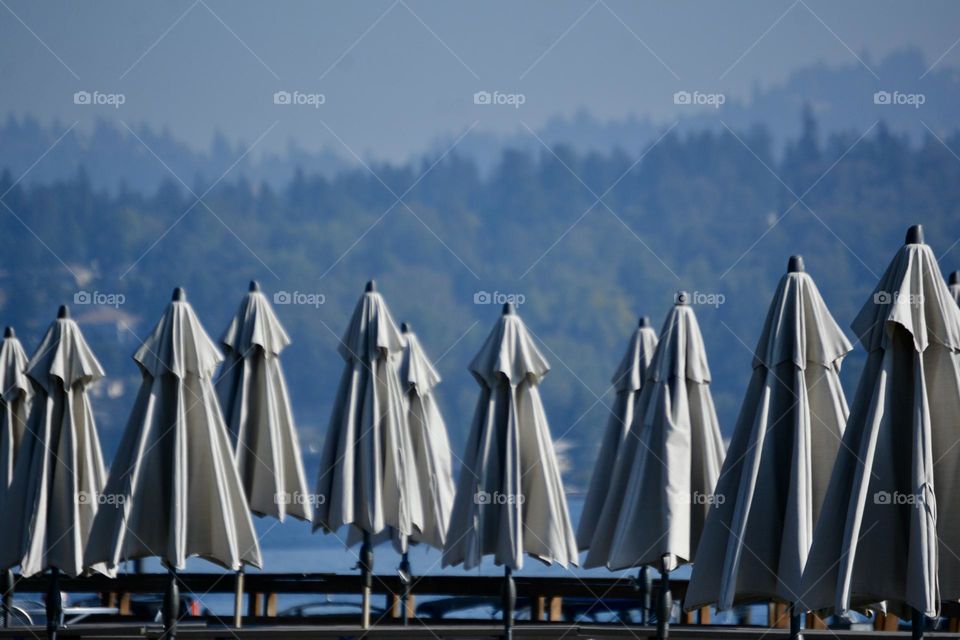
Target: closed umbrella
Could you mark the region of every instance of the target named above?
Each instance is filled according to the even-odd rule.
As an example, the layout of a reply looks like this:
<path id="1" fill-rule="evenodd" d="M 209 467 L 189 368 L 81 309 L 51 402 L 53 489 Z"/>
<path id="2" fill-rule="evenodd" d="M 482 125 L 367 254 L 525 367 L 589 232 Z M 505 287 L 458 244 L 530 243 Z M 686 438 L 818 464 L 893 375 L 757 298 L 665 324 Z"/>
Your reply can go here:
<path id="1" fill-rule="evenodd" d="M 843 611 L 886 600 L 889 607 L 902 614 L 912 608 L 915 635 L 921 634 L 925 616 L 938 616 L 940 600 L 960 600 L 960 562 L 954 554 L 960 547 L 960 512 L 954 506 L 960 498 L 957 475 L 960 464 L 958 417 L 960 413 L 960 309 L 952 298 L 930 247 L 923 243 L 922 227 L 916 226 L 907 231 L 906 243 L 897 253 L 851 326 L 868 354 L 829 484 L 802 581 L 806 609 Z"/>
<path id="2" fill-rule="evenodd" d="M 401 385 L 406 397 L 407 422 L 409 426 L 413 468 L 417 491 L 421 497 L 423 516 L 420 527 L 411 531 L 410 542 L 422 543 L 440 550 L 444 547 L 454 495 L 450 446 L 446 426 L 433 391 L 441 380 L 409 323 L 402 324 L 404 348 L 399 371 Z M 404 622 L 408 617 L 407 600 L 409 596 L 410 568 L 407 548 L 403 548 L 403 557 L 400 570 L 404 585 L 402 608 Z"/>
<path id="3" fill-rule="evenodd" d="M 33 390 L 25 373 L 28 361 L 25 352 L 12 327 L 7 327 L 4 334 L 4 339 L 0 349 L 0 470 L 4 474 L 0 483 L 0 505 L 4 504 L 13 477 L 15 460 L 25 431 Z M 9 626 L 9 618 L 13 597 L 14 582 L 12 569 L 7 569 L 4 576 L 3 595 L 3 627 Z"/>
<path id="4" fill-rule="evenodd" d="M 77 324 L 69 317 L 68 308 L 63 305 L 25 369 L 34 394 L 22 443 L 16 457 L 11 484 L 4 501 L 5 526 L 0 531 L 0 563 L 5 569 L 19 564 L 21 575 L 28 576 L 50 569 L 51 576 L 47 602 L 49 633 L 53 636 L 63 620 L 58 579 L 60 571 L 74 577 L 90 569 L 107 573 L 106 566 L 85 562 L 84 555 L 106 476 L 92 408 L 87 393 L 89 386 L 104 376 L 102 368 L 87 344 Z"/>
<path id="5" fill-rule="evenodd" d="M 283 522 L 287 515 L 307 521 L 312 520 L 313 510 L 307 488 L 300 447 L 279 355 L 291 342 L 258 284 L 251 281 L 249 290 L 221 340 L 225 356 L 222 371 L 216 385 L 227 426 L 235 442 L 235 458 L 250 509 L 257 515 L 274 517 Z M 240 625 L 240 599 L 243 589 L 243 572 L 238 573 L 235 608 L 235 624 Z"/>
<path id="6" fill-rule="evenodd" d="M 371 280 L 356 306 L 347 330 L 338 349 L 345 365 L 335 400 L 322 454 L 317 489 L 318 503 L 314 517 L 314 529 L 332 533 L 346 524 L 362 532 L 363 539 L 359 565 L 362 572 L 363 604 L 361 623 L 365 629 L 369 626 L 370 593 L 372 588 L 373 537 L 391 528 L 403 539 L 422 527 L 423 513 L 410 458 L 411 448 L 403 390 L 398 373 L 404 346 L 403 339 L 382 296 L 376 290 L 375 283 Z"/>
<path id="7" fill-rule="evenodd" d="M 88 549 L 87 560 L 116 566 L 127 559 L 159 557 L 171 572 L 164 607 L 164 619 L 170 636 L 175 634 L 179 605 L 176 571 L 183 569 L 188 558 L 198 556 L 236 572 L 244 564 L 260 567 L 261 556 L 241 478 L 234 461 L 229 436 L 211 379 L 222 357 L 200 323 L 183 290 L 178 288 L 156 327 L 133 356 L 142 374 L 142 383 L 111 469 L 105 493 L 115 498 L 116 508 L 103 507 L 99 510 Z"/>
<path id="8" fill-rule="evenodd" d="M 516 593 L 511 571 L 522 568 L 524 552 L 542 561 L 565 566 L 577 563 L 577 549 L 549 427 L 537 387 L 550 368 L 512 305 L 508 303 L 485 343 L 469 367 L 481 389 L 462 465 L 443 554 L 443 566 L 463 565 L 468 570 L 479 565 L 484 555 L 492 555 L 496 564 L 505 567 L 504 618 L 507 635 L 511 635 Z"/>
<path id="9" fill-rule="evenodd" d="M 949 281 L 949 290 L 955 301 L 957 301 L 960 305 L 960 271 L 955 271 L 950 274 Z"/>
<path id="10" fill-rule="evenodd" d="M 724 611 L 744 601 L 773 600 L 794 605 L 801 597 L 800 579 L 848 412 L 839 378 L 841 361 L 852 347 L 830 313 L 811 277 L 805 273 L 802 257 L 793 256 L 779 284 L 768 311 L 753 362 L 753 373 L 715 493 L 717 498 L 701 537 L 684 605 L 689 609 L 713 603 Z M 799 612 L 793 610 L 793 634 L 799 633 Z"/>
<path id="11" fill-rule="evenodd" d="M 606 537 L 605 545 L 609 545 L 612 529 L 596 528 L 611 483 L 614 466 L 633 421 L 636 407 L 645 378 L 657 344 L 656 334 L 647 316 L 642 316 L 631 338 L 626 351 L 612 379 L 612 384 L 616 394 L 584 503 L 577 531 L 577 544 L 580 551 L 589 549 L 595 536 Z M 648 577 L 647 568 L 643 566 L 639 580 L 643 601 L 642 613 L 645 624 L 649 605 L 649 592 L 646 588 Z"/>
<path id="12" fill-rule="evenodd" d="M 672 607 L 669 591 L 669 572 L 684 563 L 692 562 L 706 516 L 713 501 L 713 492 L 723 459 L 724 449 L 709 386 L 711 379 L 705 349 L 695 314 L 687 302 L 688 294 L 681 292 L 666 319 L 641 394 L 633 423 L 616 462 L 610 488 L 597 527 L 611 532 L 604 540 L 595 537 L 586 559 L 586 566 L 604 565 L 613 570 L 644 565 L 656 565 L 661 571 L 661 597 L 658 607 L 659 634 L 664 636 Z"/>

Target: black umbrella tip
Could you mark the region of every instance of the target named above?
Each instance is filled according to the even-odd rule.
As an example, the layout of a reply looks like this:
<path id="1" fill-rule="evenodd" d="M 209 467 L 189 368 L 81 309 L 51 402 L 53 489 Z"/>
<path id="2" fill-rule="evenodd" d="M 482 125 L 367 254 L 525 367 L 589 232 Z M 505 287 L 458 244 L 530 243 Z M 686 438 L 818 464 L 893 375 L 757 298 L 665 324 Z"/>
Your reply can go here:
<path id="1" fill-rule="evenodd" d="M 502 311 L 502 315 L 506 316 L 507 315 L 516 315 L 516 308 L 512 302 L 508 302 L 503 305 Z"/>
<path id="2" fill-rule="evenodd" d="M 789 257 L 787 269 L 788 273 L 801 273 L 805 272 L 805 265 L 803 257 L 799 255 L 794 255 Z"/>
<path id="3" fill-rule="evenodd" d="M 960 284 L 960 271 L 955 271 L 950 274 L 949 279 L 949 285 L 955 285 Z"/>
<path id="4" fill-rule="evenodd" d="M 5 329 L 4 334 L 4 338 L 15 338 L 16 336 L 14 328 L 11 326 L 7 326 Z"/>
<path id="5" fill-rule="evenodd" d="M 252 292 L 260 292 L 260 286 L 259 282 L 255 280 L 251 280 L 249 284 L 249 291 Z"/>
<path id="6" fill-rule="evenodd" d="M 675 305 L 688 305 L 690 300 L 690 296 L 688 292 L 684 291 L 678 291 L 675 295 Z"/>
<path id="7" fill-rule="evenodd" d="M 412 325 L 408 322 L 403 322 L 401 326 L 401 331 L 404 333 L 412 333 Z"/>
<path id="8" fill-rule="evenodd" d="M 638 324 L 638 328 L 648 328 L 652 327 L 651 320 L 649 316 L 640 316 Z"/>
<path id="9" fill-rule="evenodd" d="M 174 289 L 172 297 L 172 301 L 177 302 L 186 302 L 186 294 L 185 289 L 181 287 L 178 287 Z"/>
<path id="10" fill-rule="evenodd" d="M 369 293 L 376 292 L 377 288 L 376 283 L 374 279 L 370 279 L 366 284 L 365 291 Z"/>
<path id="11" fill-rule="evenodd" d="M 905 244 L 925 244 L 923 226 L 918 224 L 912 226 L 906 231 Z"/>
<path id="12" fill-rule="evenodd" d="M 58 310 L 57 319 L 69 319 L 70 315 L 69 308 L 65 305 L 61 305 Z"/>

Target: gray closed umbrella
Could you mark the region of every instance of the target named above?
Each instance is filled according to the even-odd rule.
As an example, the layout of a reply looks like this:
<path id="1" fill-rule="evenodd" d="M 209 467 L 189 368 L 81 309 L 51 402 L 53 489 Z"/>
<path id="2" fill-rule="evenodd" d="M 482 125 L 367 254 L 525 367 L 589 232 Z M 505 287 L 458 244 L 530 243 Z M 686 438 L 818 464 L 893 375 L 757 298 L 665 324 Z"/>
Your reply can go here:
<path id="1" fill-rule="evenodd" d="M 19 564 L 21 576 L 30 576 L 48 569 L 55 569 L 72 576 L 80 575 L 90 568 L 105 572 L 107 568 L 94 562 L 85 562 L 84 555 L 106 476 L 92 408 L 87 392 L 90 385 L 104 376 L 102 368 L 87 344 L 77 324 L 70 318 L 66 307 L 61 307 L 58 319 L 52 323 L 25 370 L 34 394 L 25 432 L 15 462 L 12 481 L 3 504 L 6 523 L 0 531 L 0 565 L 6 568 Z"/>
<path id="2" fill-rule="evenodd" d="M 347 524 L 362 533 L 364 543 L 360 556 L 364 600 L 362 626 L 369 626 L 369 598 L 372 587 L 373 537 L 390 528 L 404 539 L 422 527 L 423 512 L 412 466 L 412 455 L 403 389 L 398 373 L 404 347 L 404 341 L 383 298 L 371 280 L 357 304 L 338 350 L 345 363 L 325 439 L 316 491 L 318 502 L 314 517 L 314 530 L 333 532 Z"/>
<path id="3" fill-rule="evenodd" d="M 12 327 L 8 327 L 5 331 L 4 339 L 0 349 L 0 427 L 0 471 L 3 475 L 0 485 L 0 505 L 12 481 L 16 456 L 26 428 L 27 420 L 33 394 L 33 389 L 26 374 L 28 360 L 24 350 Z"/>
<path id="4" fill-rule="evenodd" d="M 221 341 L 225 355 L 223 369 L 216 384 L 227 426 L 236 442 L 235 451 L 236 462 L 251 510 L 258 515 L 273 516 L 282 522 L 287 514 L 308 521 L 312 520 L 313 510 L 305 479 L 300 447 L 279 355 L 291 342 L 266 298 L 254 282 L 249 290 Z"/>
<path id="5" fill-rule="evenodd" d="M 3 343 L 0 347 L 0 470 L 3 474 L 0 484 L 0 507 L 5 503 L 7 493 L 12 482 L 16 457 L 25 432 L 27 420 L 33 394 L 33 389 L 25 373 L 28 362 L 25 352 L 12 327 L 6 327 Z M 14 577 L 11 569 L 6 569 L 4 574 L 3 597 L 3 627 L 9 626 L 11 606 L 13 601 Z"/>
<path id="6" fill-rule="evenodd" d="M 565 494 L 546 415 L 537 387 L 550 368 L 512 305 L 506 304 L 502 315 L 469 367 L 481 389 L 461 469 L 443 557 L 443 566 L 463 565 L 468 570 L 479 565 L 483 556 L 492 554 L 495 564 L 505 566 L 504 619 L 509 638 L 516 595 L 511 572 L 522 567 L 525 553 L 546 563 L 564 566 L 577 563 L 577 547 L 569 517 Z"/>
<path id="7" fill-rule="evenodd" d="M 715 493 L 717 497 L 701 537 L 684 606 L 689 609 L 713 603 L 723 611 L 743 602 L 771 600 L 792 604 L 801 598 L 801 576 L 848 412 L 839 377 L 841 362 L 852 347 L 830 313 L 811 277 L 804 272 L 802 258 L 793 256 L 771 302 L 754 357 L 752 375 Z"/>
<path id="8" fill-rule="evenodd" d="M 116 508 L 105 506 L 98 512 L 87 554 L 88 562 L 105 562 L 114 567 L 128 559 L 159 557 L 171 572 L 164 617 L 169 629 L 175 625 L 179 604 L 175 572 L 184 568 L 188 557 L 201 557 L 235 572 L 244 564 L 261 567 L 261 554 L 239 472 L 235 464 L 229 436 L 211 379 L 223 357 L 203 328 L 182 289 L 177 289 L 159 322 L 134 356 L 142 376 L 142 383 L 112 465 L 105 493 L 114 498 Z"/>
<path id="9" fill-rule="evenodd" d="M 688 294 L 681 292 L 666 319 L 641 393 L 633 422 L 616 461 L 606 498 L 596 530 L 606 532 L 604 536 L 595 535 L 585 563 L 587 567 L 604 565 L 613 570 L 646 565 L 655 565 L 662 573 L 658 614 L 659 636 L 665 636 L 672 606 L 668 573 L 683 563 L 694 562 L 694 555 L 713 496 L 724 454 L 723 444 L 709 386 L 711 378 L 704 345 L 693 309 L 688 304 Z"/>
<path id="10" fill-rule="evenodd" d="M 960 413 L 960 308 L 952 298 L 931 249 L 924 242 L 920 226 L 909 229 L 905 244 L 897 253 L 851 326 L 868 354 L 829 484 L 802 581 L 806 609 L 844 611 L 882 601 L 900 614 L 913 608 L 915 629 L 923 627 L 923 616 L 938 615 L 940 601 L 960 600 L 960 563 L 953 550 L 960 549 L 960 510 L 954 508 L 960 498 L 957 470 L 960 466 L 958 417 Z"/>
<path id="11" fill-rule="evenodd" d="M 595 536 L 585 562 L 586 567 L 605 566 L 613 570 L 649 564 L 671 571 L 681 564 L 692 561 L 724 456 L 723 444 L 709 387 L 710 374 L 704 345 L 693 309 L 686 302 L 686 294 L 680 293 L 664 323 L 652 362 L 649 366 L 629 436 L 625 437 L 596 530 L 606 530 L 605 536 Z"/>
<path id="12" fill-rule="evenodd" d="M 49 569 L 51 577 L 47 598 L 47 624 L 49 637 L 55 638 L 57 629 L 62 623 L 62 604 L 58 582 L 60 571 L 74 577 L 90 570 L 109 574 L 111 569 L 101 563 L 87 562 L 84 557 L 106 476 L 92 408 L 87 393 L 89 386 L 105 376 L 102 368 L 87 344 L 77 324 L 70 319 L 67 307 L 63 306 L 24 371 L 33 389 L 33 396 L 22 441 L 16 455 L 11 484 L 4 497 L 2 510 L 8 522 L 0 530 L 0 566 L 7 569 L 19 564 L 21 576 L 30 576 Z"/>
<path id="13" fill-rule="evenodd" d="M 577 544 L 580 551 L 590 548 L 594 536 L 610 536 L 613 532 L 608 529 L 598 529 L 597 524 L 610 486 L 614 466 L 624 441 L 629 435 L 629 430 L 634 418 L 636 405 L 657 344 L 657 336 L 648 319 L 644 316 L 631 337 L 628 347 L 612 379 L 612 383 L 616 393 L 615 399 L 600 448 L 584 503 L 577 531 Z"/>

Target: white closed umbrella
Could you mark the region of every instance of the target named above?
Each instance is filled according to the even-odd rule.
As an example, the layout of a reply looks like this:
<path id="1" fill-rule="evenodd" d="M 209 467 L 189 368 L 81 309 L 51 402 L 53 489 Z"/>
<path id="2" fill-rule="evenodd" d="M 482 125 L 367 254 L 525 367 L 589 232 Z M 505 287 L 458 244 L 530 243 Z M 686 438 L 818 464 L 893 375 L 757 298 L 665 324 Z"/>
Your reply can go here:
<path id="1" fill-rule="evenodd" d="M 443 566 L 463 565 L 468 570 L 479 565 L 484 555 L 492 555 L 495 563 L 505 567 L 504 620 L 509 638 L 516 594 L 511 571 L 522 568 L 525 553 L 546 563 L 564 566 L 577 563 L 577 547 L 569 517 L 565 494 L 546 415 L 537 387 L 550 368 L 513 306 L 508 303 L 480 351 L 469 366 L 481 390 L 464 456 L 443 554 Z"/>
<path id="2" fill-rule="evenodd" d="M 802 573 L 848 413 L 839 377 L 841 362 L 852 347 L 830 313 L 812 278 L 804 272 L 802 257 L 793 256 L 771 302 L 754 357 L 752 375 L 715 493 L 716 499 L 701 538 L 684 604 L 688 610 L 713 603 L 722 611 L 747 601 L 772 600 L 794 605 L 800 598 Z M 794 633 L 799 633 L 799 612 L 793 611 Z"/>
<path id="3" fill-rule="evenodd" d="M 105 562 L 115 567 L 125 560 L 158 556 L 172 573 L 163 614 L 170 633 L 174 633 L 179 602 L 175 571 L 183 569 L 189 557 L 201 557 L 234 572 L 244 564 L 261 567 L 261 554 L 239 472 L 235 464 L 229 436 L 211 379 L 222 357 L 200 323 L 183 290 L 178 288 L 156 327 L 133 356 L 142 374 L 142 382 L 112 466 L 105 492 L 114 498 L 115 508 L 104 506 L 98 513 L 87 555 L 89 562 Z"/>
<path id="4" fill-rule="evenodd" d="M 711 380 L 705 348 L 695 314 L 688 303 L 689 295 L 681 291 L 666 319 L 641 394 L 633 423 L 616 462 L 610 487 L 597 527 L 611 532 L 602 540 L 596 536 L 587 556 L 586 567 L 604 565 L 613 570 L 645 565 L 656 565 L 662 574 L 658 619 L 661 635 L 665 634 L 672 604 L 669 592 L 668 573 L 684 563 L 692 562 L 707 514 L 713 501 L 713 492 L 723 459 L 724 449 L 709 385 Z"/>
<path id="5" fill-rule="evenodd" d="M 84 555 L 106 476 L 92 408 L 87 393 L 89 386 L 104 376 L 104 372 L 66 307 L 62 306 L 55 321 L 49 327 L 40 345 L 26 366 L 25 372 L 34 392 L 22 442 L 16 457 L 11 485 L 4 498 L 3 509 L 7 521 L 0 531 L 0 563 L 5 569 L 19 564 L 21 576 L 30 576 L 51 569 L 51 584 L 48 596 L 48 628 L 53 635 L 60 625 L 62 611 L 57 583 L 60 572 L 76 577 L 89 569 L 107 573 L 105 565 L 85 561 Z"/>
<path id="6" fill-rule="evenodd" d="M 868 354 L 827 491 L 802 581 L 804 606 L 810 610 L 833 610 L 837 613 L 883 601 L 900 614 L 912 608 L 916 635 L 922 630 L 924 616 L 938 616 L 940 601 L 960 600 L 960 563 L 953 550 L 960 549 L 960 511 L 954 507 L 960 498 L 960 452 L 957 445 L 960 435 L 960 308 L 952 298 L 931 249 L 924 242 L 921 226 L 908 229 L 905 245 L 897 253 L 851 326 Z"/>
<path id="7" fill-rule="evenodd" d="M 590 548 L 595 535 L 603 537 L 613 535 L 609 529 L 598 529 L 597 524 L 611 483 L 614 466 L 633 421 L 636 407 L 657 343 L 657 337 L 648 317 L 642 316 L 630 340 L 628 346 L 612 379 L 612 385 L 616 395 L 584 502 L 577 530 L 577 544 L 580 551 Z"/>
<path id="8" fill-rule="evenodd" d="M 412 466 L 412 455 L 403 389 L 398 373 L 404 347 L 403 339 L 382 296 L 376 290 L 375 283 L 371 280 L 357 304 L 338 350 L 345 363 L 325 439 L 316 491 L 318 502 L 314 517 L 314 529 L 332 533 L 346 524 L 362 532 L 363 540 L 359 563 L 363 578 L 363 606 L 361 624 L 365 629 L 369 626 L 369 600 L 372 587 L 373 537 L 391 529 L 404 540 L 423 526 L 423 512 Z"/>
<path id="9" fill-rule="evenodd" d="M 0 470 L 3 474 L 0 484 L 0 506 L 5 503 L 7 493 L 12 482 L 16 457 L 25 431 L 30 406 L 33 395 L 33 389 L 25 373 L 28 361 L 26 354 L 12 327 L 6 327 L 3 342 L 0 346 Z M 4 575 L 3 596 L 3 626 L 8 627 L 13 596 L 14 582 L 12 570 L 7 568 Z"/>
<path id="10" fill-rule="evenodd" d="M 225 356 L 222 371 L 216 385 L 227 426 L 235 441 L 235 455 L 238 469 L 251 510 L 258 515 L 275 517 L 282 522 L 287 515 L 307 521 L 312 520 L 313 510 L 307 487 L 299 443 L 279 355 L 291 342 L 268 301 L 256 282 L 251 282 L 250 289 L 221 340 Z"/>
<path id="11" fill-rule="evenodd" d="M 310 522 L 313 516 L 312 499 L 308 492 L 301 451 L 280 358 L 281 352 L 289 346 L 291 341 L 257 282 L 251 281 L 249 289 L 221 340 L 225 358 L 216 386 L 227 427 L 233 437 L 236 462 L 251 511 L 259 516 L 272 516 L 283 522 L 287 515 Z M 235 605 L 235 625 L 240 627 L 243 586 L 243 568 L 237 574 Z"/>

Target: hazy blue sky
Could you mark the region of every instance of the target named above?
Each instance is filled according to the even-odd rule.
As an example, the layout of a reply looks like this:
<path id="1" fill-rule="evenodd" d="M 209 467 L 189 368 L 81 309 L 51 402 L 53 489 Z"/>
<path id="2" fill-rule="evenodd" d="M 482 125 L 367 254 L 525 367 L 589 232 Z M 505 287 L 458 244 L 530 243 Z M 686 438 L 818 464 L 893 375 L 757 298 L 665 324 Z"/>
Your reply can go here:
<path id="1" fill-rule="evenodd" d="M 0 10 L 3 111 L 87 127 L 97 117 L 163 126 L 190 143 L 205 148 L 218 128 L 235 140 L 259 141 L 255 152 L 282 149 L 291 138 L 307 148 L 341 144 L 361 154 L 395 158 L 423 148 L 439 136 L 468 130 L 513 131 L 585 108 L 602 119 L 634 114 L 668 122 L 678 110 L 671 97 L 676 90 L 722 91 L 731 99 L 749 96 L 752 86 L 779 82 L 797 67 L 820 61 L 833 65 L 870 64 L 890 51 L 912 46 L 921 50 L 930 64 L 955 65 L 960 61 L 960 2 L 861 2 L 785 1 L 640 3 L 615 0 L 500 2 L 425 2 L 417 0 L 354 2 L 264 2 L 208 0 L 160 2 L 43 2 L 2 0 Z M 77 90 L 123 93 L 126 102 L 119 108 L 73 104 Z M 482 90 L 525 94 L 522 107 L 474 105 L 473 93 Z M 323 106 L 274 105 L 273 94 L 279 90 L 324 94 Z"/>

